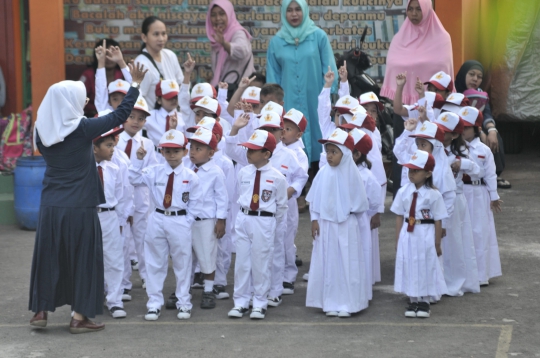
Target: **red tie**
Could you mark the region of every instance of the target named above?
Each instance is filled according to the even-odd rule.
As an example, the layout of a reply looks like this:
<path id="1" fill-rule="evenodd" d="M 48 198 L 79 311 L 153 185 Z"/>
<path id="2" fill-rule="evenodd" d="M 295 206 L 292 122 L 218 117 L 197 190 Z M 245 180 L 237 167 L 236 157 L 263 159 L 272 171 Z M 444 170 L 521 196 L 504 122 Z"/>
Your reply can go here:
<path id="1" fill-rule="evenodd" d="M 446 155 L 448 156 L 450 152 L 446 149 L 444 149 Z"/>
<path id="2" fill-rule="evenodd" d="M 127 142 L 126 149 L 125 147 L 125 152 L 128 157 L 129 158 L 130 158 L 132 146 L 132 139 L 129 139 Z"/>
<path id="3" fill-rule="evenodd" d="M 261 171 L 257 169 L 256 173 L 254 186 L 251 204 L 250 205 L 250 209 L 256 212 L 259 208 L 259 199 L 260 183 Z"/>
<path id="4" fill-rule="evenodd" d="M 407 232 L 412 232 L 414 231 L 415 217 L 416 205 L 418 194 L 418 192 L 414 192 L 413 194 L 413 198 L 410 209 L 409 216 L 409 220 L 407 230 Z"/>
<path id="5" fill-rule="evenodd" d="M 101 166 L 99 166 L 97 167 L 99 176 L 101 181 L 102 186 L 104 189 L 104 187 L 103 170 Z"/>
<path id="6" fill-rule="evenodd" d="M 194 173 L 197 173 L 199 170 L 199 168 L 197 167 L 194 169 Z"/>
<path id="7" fill-rule="evenodd" d="M 172 197 L 174 178 L 174 170 L 169 176 L 169 177 L 166 188 L 163 202 L 163 206 L 166 208 L 170 207 L 172 203 Z"/>
<path id="8" fill-rule="evenodd" d="M 166 117 L 166 122 L 165 131 L 169 131 L 170 127 L 169 120 L 170 120 L 170 116 L 168 114 Z"/>

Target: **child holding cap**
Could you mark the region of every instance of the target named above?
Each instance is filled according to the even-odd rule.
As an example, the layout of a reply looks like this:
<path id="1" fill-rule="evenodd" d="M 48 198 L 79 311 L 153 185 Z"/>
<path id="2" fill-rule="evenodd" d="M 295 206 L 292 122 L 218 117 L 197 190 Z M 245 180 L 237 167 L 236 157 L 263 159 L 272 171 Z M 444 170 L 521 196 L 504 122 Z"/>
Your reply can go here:
<path id="1" fill-rule="evenodd" d="M 98 137 L 93 140 L 93 150 L 99 178 L 104 192 L 106 203 L 98 205 L 97 210 L 102 232 L 103 242 L 103 256 L 104 274 L 106 289 L 106 304 L 110 314 L 114 318 L 123 318 L 127 316 L 123 306 L 122 297 L 123 293 L 122 282 L 124 271 L 124 257 L 123 250 L 124 242 L 121 232 L 121 222 L 125 222 L 126 218 L 124 217 L 126 201 L 123 191 L 124 184 L 122 172 L 118 166 L 111 162 L 113 155 L 116 135 L 123 131 L 123 127 L 118 127 Z"/>
<path id="2" fill-rule="evenodd" d="M 444 147 L 456 181 L 456 196 L 453 214 L 449 216 L 446 228 L 446 236 L 442 242 L 444 274 L 449 296 L 461 296 L 466 292 L 478 293 L 480 290 L 471 219 L 463 191 L 463 175 L 479 175 L 480 167 L 473 161 L 468 158 L 468 149 L 462 137 L 464 127 L 462 119 L 456 114 L 448 112 L 440 115 L 435 122 L 445 128 L 444 139 Z"/>
<path id="3" fill-rule="evenodd" d="M 489 279 L 502 275 L 500 259 L 493 214 L 501 211 L 501 201 L 497 191 L 497 177 L 493 154 L 489 147 L 482 143 L 479 137 L 483 120 L 481 113 L 475 107 L 465 107 L 458 113 L 464 120 L 464 129 L 463 136 L 469 148 L 469 159 L 473 160 L 481 169 L 480 173 L 463 177 L 463 191 L 467 201 L 471 218 L 480 286 L 489 286 Z"/>
<path id="4" fill-rule="evenodd" d="M 394 291 L 408 295 L 410 303 L 405 312 L 406 317 L 430 318 L 430 297 L 439 297 L 447 293 L 447 289 L 438 256 L 442 254 L 441 248 L 442 232 L 442 220 L 448 217 L 443 198 L 434 186 L 432 177 L 435 166 L 435 158 L 426 151 L 418 150 L 411 156 L 409 162 L 402 164 L 408 168 L 410 182 L 400 188 L 393 202 L 390 210 L 396 214 L 396 257 Z"/>
<path id="5" fill-rule="evenodd" d="M 150 114 L 146 100 L 140 95 L 124 125 L 124 131 L 120 134 L 117 146 L 118 150 L 124 151 L 132 165 L 137 161 L 136 151 L 142 146 L 149 149 L 153 149 L 153 142 L 149 139 L 142 136 L 141 131 L 146 122 L 146 119 Z M 139 274 L 142 280 L 143 288 L 145 287 L 146 273 L 144 247 L 144 237 L 146 230 L 148 215 L 149 204 L 150 206 L 148 188 L 141 186 L 135 186 L 133 197 L 133 208 L 130 214 L 133 218 L 133 222 L 130 229 L 132 238 L 134 241 L 139 264 Z M 144 157 L 142 168 L 146 168 L 158 163 L 154 150 L 153 150 Z M 125 260 L 131 260 L 126 255 Z M 130 287 L 124 287 L 126 290 Z"/>
<path id="6" fill-rule="evenodd" d="M 313 246 L 305 306 L 320 308 L 330 317 L 337 317 L 345 318 L 368 307 L 367 277 L 361 239 L 356 216 L 368 210 L 368 202 L 360 173 L 353 160 L 354 140 L 348 133 L 338 128 L 326 139 L 320 139 L 326 151 L 328 164 L 321 168 L 314 179 L 306 199 L 309 203 L 312 225 Z"/>
<path id="7" fill-rule="evenodd" d="M 218 143 L 216 136 L 208 129 L 199 126 L 190 139 L 189 157 L 200 182 L 200 198 L 194 204 L 194 208 L 200 215 L 196 217 L 192 228 L 193 250 L 200 266 L 201 271 L 204 276 L 204 291 L 202 296 L 201 309 L 214 309 L 216 296 L 213 292 L 218 248 L 218 240 L 224 236 L 226 221 L 228 213 L 228 195 L 223 171 L 217 166 L 213 159 Z"/>
<path id="8" fill-rule="evenodd" d="M 273 134 L 264 130 L 256 130 L 247 142 L 239 144 L 248 150 L 246 156 L 249 164 L 238 173 L 238 184 L 240 211 L 236 219 L 235 227 L 236 233 L 236 253 L 234 295 L 234 308 L 228 313 L 229 317 L 241 318 L 248 310 L 252 294 L 251 287 L 253 287 L 253 307 L 250 318 L 255 319 L 261 319 L 265 317 L 271 285 L 273 255 L 277 221 L 283 220 L 287 211 L 287 183 L 281 172 L 275 169 L 269 161 L 276 147 L 276 140 Z"/>
<path id="9" fill-rule="evenodd" d="M 199 177 L 191 170 L 184 167 L 182 161 L 187 143 L 187 139 L 180 131 L 170 130 L 163 135 L 159 143 L 161 154 L 165 157 L 166 163 L 144 168 L 144 160 L 147 152 L 142 144 L 137 151 L 136 157 L 129 169 L 130 182 L 135 186 L 145 186 L 149 188 L 151 198 L 156 209 L 151 213 L 145 238 L 144 252 L 147 260 L 147 286 L 146 290 L 149 298 L 147 305 L 148 312 L 145 316 L 145 320 L 155 320 L 159 318 L 164 301 L 162 291 L 168 268 L 168 259 L 171 257 L 176 280 L 177 319 L 190 319 L 192 306 L 189 293 L 191 270 L 192 240 L 191 230 L 196 217 L 203 214 L 195 209 L 194 205 L 200 198 L 201 194 Z M 155 152 L 151 149 L 149 153 Z"/>

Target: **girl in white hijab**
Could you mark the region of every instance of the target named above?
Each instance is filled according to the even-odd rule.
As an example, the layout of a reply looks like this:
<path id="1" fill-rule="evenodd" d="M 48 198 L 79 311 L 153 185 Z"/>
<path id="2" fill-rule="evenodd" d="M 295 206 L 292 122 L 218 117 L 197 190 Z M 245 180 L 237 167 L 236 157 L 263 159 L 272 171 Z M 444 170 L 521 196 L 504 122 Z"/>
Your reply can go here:
<path id="1" fill-rule="evenodd" d="M 320 308 L 329 316 L 350 317 L 352 313 L 358 312 L 368 307 L 367 279 L 364 258 L 359 247 L 362 243 L 356 215 L 365 212 L 369 207 L 361 176 L 353 160 L 354 140 L 348 133 L 338 128 L 326 140 L 320 140 L 325 146 L 328 164 L 320 170 L 314 180 L 306 200 L 310 203 L 310 210 L 314 243 L 312 254 L 306 301 L 306 306 Z"/>

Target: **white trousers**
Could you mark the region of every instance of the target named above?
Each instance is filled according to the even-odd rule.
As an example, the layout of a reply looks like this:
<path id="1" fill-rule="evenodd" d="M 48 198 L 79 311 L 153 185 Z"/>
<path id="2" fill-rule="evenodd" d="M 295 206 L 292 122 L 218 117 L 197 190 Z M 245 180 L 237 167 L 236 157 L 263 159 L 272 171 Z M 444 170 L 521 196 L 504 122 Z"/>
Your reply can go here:
<path id="1" fill-rule="evenodd" d="M 285 249 L 284 242 L 287 231 L 287 213 L 281 218 L 276 221 L 276 227 L 275 231 L 273 255 L 271 274 L 271 286 L 269 294 L 270 299 L 281 296 L 283 292 L 283 288 L 285 264 Z"/>
<path id="2" fill-rule="evenodd" d="M 218 245 L 218 240 L 214 232 L 216 221 L 216 219 L 208 219 L 206 220 L 195 221 L 192 226 L 192 244 L 194 253 L 198 261 L 200 267 L 200 271 L 204 274 L 210 274 L 216 271 L 216 265 Z"/>
<path id="3" fill-rule="evenodd" d="M 133 244 L 133 239 L 131 233 L 131 227 L 128 222 L 122 229 L 122 235 L 124 239 L 123 249 L 124 271 L 123 269 L 122 287 L 123 289 L 132 290 L 132 283 L 130 280 L 132 272 L 132 269 L 130 260 L 132 259 L 131 252 L 131 246 L 135 244 Z"/>
<path id="4" fill-rule="evenodd" d="M 216 266 L 216 273 L 214 282 L 216 285 L 220 285 L 227 286 L 227 274 L 229 270 L 231 264 L 232 244 L 232 238 L 234 231 L 234 220 L 236 216 L 232 214 L 232 207 L 227 217 L 226 230 L 225 234 L 218 242 L 218 248 Z M 237 209 L 236 212 L 240 212 Z"/>
<path id="5" fill-rule="evenodd" d="M 234 306 L 239 307 L 248 308 L 252 292 L 251 287 L 253 287 L 253 307 L 266 309 L 271 285 L 271 271 L 273 255 L 276 226 L 276 219 L 273 217 L 265 217 L 249 216 L 239 212 L 235 223 L 236 237 L 236 254 L 234 288 Z"/>
<path id="6" fill-rule="evenodd" d="M 294 243 L 298 228 L 299 217 L 297 199 L 293 197 L 288 202 L 287 221 L 287 225 L 284 240 L 284 252 L 285 256 L 284 277 L 283 282 L 295 283 L 298 272 L 298 269 L 296 265 L 296 247 Z"/>
<path id="7" fill-rule="evenodd" d="M 122 298 L 123 289 L 122 282 L 124 267 L 123 263 L 124 261 L 123 248 L 124 244 L 122 236 L 120 233 L 120 228 L 117 215 L 115 211 L 105 211 L 98 214 L 102 230 L 103 250 L 104 279 L 107 290 L 106 299 L 106 304 L 109 310 L 113 307 L 123 307 Z"/>
<path id="8" fill-rule="evenodd" d="M 146 261 L 147 276 L 146 289 L 149 299 L 147 303 L 147 309 L 161 309 L 164 303 L 163 288 L 168 269 L 168 260 L 171 255 L 173 268 L 176 279 L 176 287 L 175 294 L 178 299 L 177 308 L 183 307 L 190 310 L 192 306 L 189 295 L 191 269 L 192 261 L 192 248 L 191 225 L 186 216 L 166 216 L 155 211 L 150 217 L 144 243 L 144 254 Z"/>
<path id="9" fill-rule="evenodd" d="M 149 201 L 149 192 L 147 187 L 139 186 L 134 188 L 134 201 L 135 211 L 133 217 L 133 224 L 131 227 L 131 236 L 134 242 L 139 264 L 139 276 L 146 281 L 147 276 L 145 262 L 144 248 L 145 236 L 147 228 Z M 126 255 L 124 260 L 130 261 L 130 255 Z"/>

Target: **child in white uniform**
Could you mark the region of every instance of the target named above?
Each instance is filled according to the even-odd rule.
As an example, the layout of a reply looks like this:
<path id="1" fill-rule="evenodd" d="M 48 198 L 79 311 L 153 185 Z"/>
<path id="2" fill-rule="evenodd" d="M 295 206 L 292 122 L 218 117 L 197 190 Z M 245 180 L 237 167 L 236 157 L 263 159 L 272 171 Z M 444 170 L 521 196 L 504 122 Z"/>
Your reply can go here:
<path id="1" fill-rule="evenodd" d="M 320 141 L 325 147 L 328 165 L 320 169 L 314 180 L 306 199 L 309 203 L 312 225 L 312 235 L 314 239 L 306 300 L 306 306 L 320 308 L 329 316 L 349 317 L 354 313 L 367 308 L 369 302 L 367 277 L 362 245 L 365 240 L 361 240 L 357 216 L 368 210 L 368 203 L 362 179 L 353 159 L 354 141 L 352 136 L 340 129 L 336 129 L 328 138 Z"/>
<path id="2" fill-rule="evenodd" d="M 409 168 L 409 183 L 400 188 L 391 207 L 391 211 L 396 214 L 396 257 L 394 290 L 407 295 L 410 299 L 410 304 L 405 313 L 406 317 L 428 318 L 430 314 L 430 297 L 439 297 L 447 293 L 443 272 L 438 258 L 441 254 L 442 226 L 441 220 L 447 218 L 448 216 L 442 196 L 433 186 L 432 175 L 436 166 L 434 157 L 425 151 L 417 150 L 412 156 L 409 162 L 402 164 Z"/>
<path id="3" fill-rule="evenodd" d="M 463 191 L 467 201 L 471 218 L 480 286 L 488 286 L 490 278 L 501 276 L 502 272 L 493 214 L 493 212 L 501 212 L 501 201 L 497 191 L 497 180 L 493 154 L 489 147 L 482 143 L 479 137 L 483 119 L 479 111 L 474 112 L 472 107 L 466 107 L 460 112 L 465 122 L 463 137 L 467 141 L 469 149 L 469 159 L 473 160 L 481 169 L 481 173 L 463 178 L 464 185 Z"/>
<path id="4" fill-rule="evenodd" d="M 177 319 L 190 319 L 192 306 L 189 292 L 191 268 L 192 245 L 191 228 L 193 223 L 200 213 L 194 209 L 194 203 L 200 199 L 199 179 L 195 173 L 182 164 L 187 140 L 181 132 L 174 130 L 170 130 L 164 134 L 159 144 L 167 163 L 144 168 L 144 157 L 149 153 L 154 153 L 153 147 L 146 151 L 144 145 L 140 146 L 136 153 L 136 157 L 129 169 L 130 181 L 134 186 L 145 186 L 149 188 L 151 197 L 156 208 L 150 216 L 145 237 L 144 248 L 147 271 L 147 292 L 148 296 L 146 320 L 155 320 L 159 318 L 164 301 L 162 291 L 168 268 L 168 260 L 171 256 L 176 279 L 177 315 Z"/>
<path id="5" fill-rule="evenodd" d="M 136 153 L 142 144 L 146 149 L 153 149 L 153 144 L 150 139 L 142 137 L 141 131 L 146 121 L 146 117 L 150 115 L 147 104 L 143 97 L 139 97 L 133 109 L 124 126 L 124 131 L 120 134 L 117 146 L 118 150 L 124 151 L 133 165 L 137 160 Z M 133 222 L 130 228 L 131 236 L 134 241 L 139 263 L 139 274 L 143 282 L 143 288 L 145 288 L 146 273 L 144 249 L 144 238 L 147 224 L 149 205 L 149 189 L 143 186 L 139 186 L 134 189 L 133 206 L 133 210 L 130 214 L 133 218 Z M 143 163 L 143 168 L 151 166 L 158 163 L 153 150 L 145 156 Z M 129 257 L 124 258 L 129 261 Z"/>
<path id="6" fill-rule="evenodd" d="M 98 172 L 105 195 L 106 203 L 99 205 L 97 209 L 103 236 L 103 257 L 104 273 L 106 289 L 106 304 L 110 313 L 113 318 L 123 318 L 127 316 L 123 306 L 122 297 L 123 292 L 122 283 L 124 264 L 123 247 L 124 243 L 120 230 L 121 225 L 119 221 L 119 217 L 124 218 L 124 208 L 126 201 L 123 192 L 124 183 L 122 174 L 119 167 L 110 161 L 113 155 L 115 143 L 115 135 L 123 131 L 123 128 L 116 128 L 93 140 L 93 148 Z"/>
<path id="7" fill-rule="evenodd" d="M 444 275 L 448 290 L 448 296 L 461 296 L 466 292 L 478 293 L 480 290 L 472 227 L 467 202 L 463 193 L 463 175 L 478 175 L 480 171 L 479 166 L 468 158 L 468 149 L 462 137 L 464 128 L 463 121 L 457 114 L 447 112 L 440 115 L 435 122 L 446 128 L 444 136 L 444 147 L 456 181 L 456 196 L 453 214 L 449 216 L 446 228 L 446 235 L 442 241 Z"/>
<path id="8" fill-rule="evenodd" d="M 235 225 L 236 233 L 236 253 L 234 295 L 234 308 L 228 313 L 229 317 L 240 318 L 247 312 L 252 295 L 251 288 L 253 288 L 253 307 L 250 318 L 255 319 L 261 319 L 265 317 L 271 285 L 273 253 L 276 234 L 276 222 L 284 220 L 287 209 L 287 183 L 281 172 L 275 169 L 269 160 L 276 147 L 276 139 L 270 132 L 262 130 L 256 130 L 247 142 L 239 144 L 247 148 L 247 159 L 249 164 L 242 169 L 238 176 L 239 203 L 242 211 L 237 216 Z"/>

